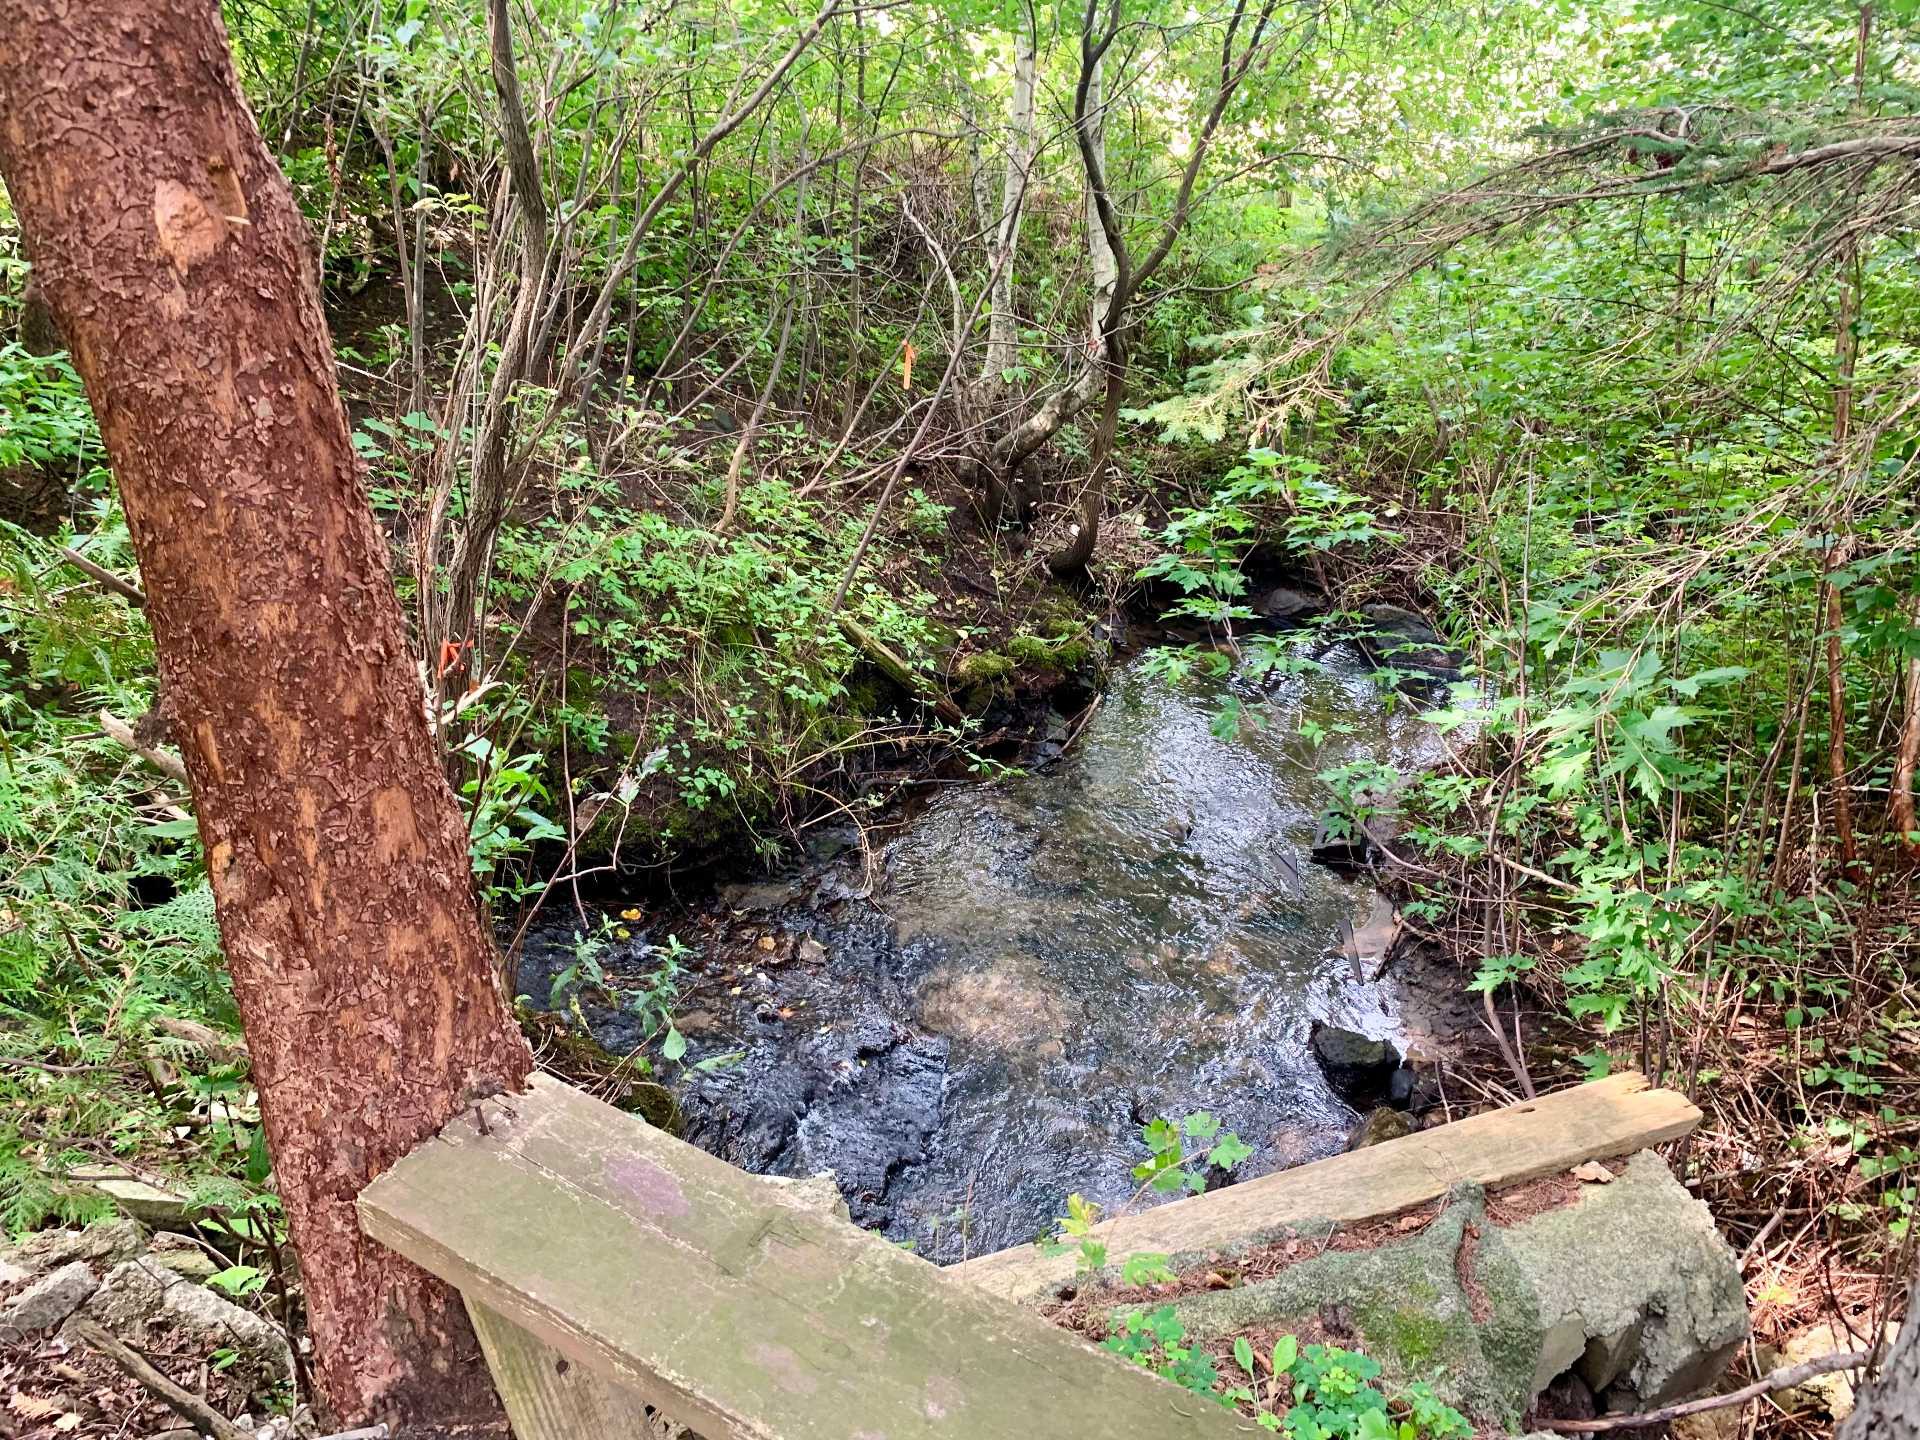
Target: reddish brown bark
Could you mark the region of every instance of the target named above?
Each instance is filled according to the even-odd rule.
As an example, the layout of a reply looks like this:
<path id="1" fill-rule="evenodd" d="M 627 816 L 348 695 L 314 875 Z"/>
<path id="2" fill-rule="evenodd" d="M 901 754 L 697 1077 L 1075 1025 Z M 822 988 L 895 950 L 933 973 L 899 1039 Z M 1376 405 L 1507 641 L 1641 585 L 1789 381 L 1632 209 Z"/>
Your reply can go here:
<path id="1" fill-rule="evenodd" d="M 0 9 L 0 161 L 32 262 L 100 420 L 140 561 L 162 673 L 180 728 L 235 991 L 244 1018 L 277 1178 L 302 1264 L 322 1399 L 339 1421 L 431 1421 L 491 1414 L 495 1405 L 455 1294 L 360 1236 L 352 1202 L 367 1181 L 439 1127 L 476 1084 L 520 1084 L 530 1061 L 495 981 L 491 944 L 474 908 L 463 828 L 429 737 L 386 558 L 356 473 L 302 221 L 242 99 L 214 0 L 12 0 Z"/>

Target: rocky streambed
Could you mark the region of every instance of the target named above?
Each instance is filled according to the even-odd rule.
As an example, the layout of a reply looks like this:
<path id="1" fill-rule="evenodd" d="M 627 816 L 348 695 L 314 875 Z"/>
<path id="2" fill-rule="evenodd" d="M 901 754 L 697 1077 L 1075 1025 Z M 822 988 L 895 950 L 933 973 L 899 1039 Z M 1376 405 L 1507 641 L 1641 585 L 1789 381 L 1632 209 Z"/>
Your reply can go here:
<path id="1" fill-rule="evenodd" d="M 1308 1045 L 1316 1020 L 1387 1038 L 1413 1056 L 1435 1056 L 1459 1016 L 1458 979 L 1381 961 L 1392 914 L 1364 878 L 1345 878 L 1310 860 L 1328 770 L 1367 760 L 1408 774 L 1439 756 L 1441 741 L 1406 696 L 1381 688 L 1362 650 L 1342 643 L 1320 654 L 1318 667 L 1256 687 L 1233 680 L 1164 680 L 1138 660 L 1119 672 L 1068 748 L 1028 773 L 951 788 L 877 846 L 849 831 L 816 844 L 816 856 L 765 882 L 727 887 L 697 909 L 635 920 L 599 957 L 605 984 L 561 984 L 559 999 L 616 1055 L 640 1043 L 648 1026 L 631 1003 L 669 930 L 699 951 L 675 1013 L 689 1045 L 678 1068 L 685 1137 L 752 1171 L 793 1177 L 833 1171 L 855 1219 L 944 1263 L 1027 1241 L 1049 1226 L 1072 1191 L 1111 1208 L 1132 1195 L 1142 1122 L 1209 1109 L 1254 1148 L 1241 1176 L 1282 1168 L 1343 1149 L 1359 1117 L 1332 1089 Z M 544 1006 L 577 954 L 572 915 L 530 935 L 519 971 L 519 991 Z M 1217 734 L 1230 690 L 1258 723 Z"/>

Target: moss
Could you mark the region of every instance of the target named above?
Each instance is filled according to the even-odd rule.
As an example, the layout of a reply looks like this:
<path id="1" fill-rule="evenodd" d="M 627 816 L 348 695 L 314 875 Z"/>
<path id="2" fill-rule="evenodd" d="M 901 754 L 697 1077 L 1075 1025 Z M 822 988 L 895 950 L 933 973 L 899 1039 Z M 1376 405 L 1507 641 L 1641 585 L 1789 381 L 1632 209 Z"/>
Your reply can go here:
<path id="1" fill-rule="evenodd" d="M 1091 654 L 1091 645 L 1082 628 L 1076 625 L 1051 639 L 1038 635 L 1025 633 L 1014 636 L 1007 644 L 1007 653 L 1022 667 L 1047 673 L 1068 674 L 1080 670 L 1087 664 Z"/>
<path id="2" fill-rule="evenodd" d="M 1072 673 L 1082 670 L 1090 663 L 1093 653 L 1092 643 L 1083 633 L 1072 638 L 1057 640 L 1053 646 L 1053 656 L 1063 672 Z"/>
<path id="3" fill-rule="evenodd" d="M 578 708 L 584 708 L 594 701 L 606 687 L 606 680 L 589 667 L 573 664 L 566 669 L 567 698 L 569 703 Z"/>
<path id="4" fill-rule="evenodd" d="M 1047 641 L 1037 636 L 1022 633 L 1011 638 L 1006 646 L 1011 659 L 1026 668 L 1053 671 L 1060 669 L 1060 660 L 1053 646 Z"/>
<path id="5" fill-rule="evenodd" d="M 1015 668 L 1014 661 L 1005 655 L 994 652 L 977 652 L 961 658 L 954 668 L 953 674 L 956 682 L 962 686 L 994 685 L 1010 676 Z"/>
<path id="6" fill-rule="evenodd" d="M 1453 1357 L 1460 1349 L 1460 1339 L 1435 1312 L 1440 1296 L 1431 1284 L 1418 1284 L 1395 1303 L 1363 1307 L 1355 1318 L 1366 1343 L 1368 1354 L 1389 1356 L 1403 1372 L 1416 1379 Z"/>
<path id="7" fill-rule="evenodd" d="M 1087 614 L 1081 602 L 1070 594 L 1057 590 L 1047 590 L 1036 599 L 1029 613 L 1039 629 L 1057 636 L 1076 633 L 1083 629 L 1087 621 Z"/>

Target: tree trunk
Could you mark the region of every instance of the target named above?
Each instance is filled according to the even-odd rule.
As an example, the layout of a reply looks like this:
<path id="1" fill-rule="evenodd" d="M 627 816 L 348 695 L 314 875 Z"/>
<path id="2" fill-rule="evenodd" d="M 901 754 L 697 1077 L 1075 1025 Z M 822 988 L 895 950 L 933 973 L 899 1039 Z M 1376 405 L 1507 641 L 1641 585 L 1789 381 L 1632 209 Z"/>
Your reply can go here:
<path id="1" fill-rule="evenodd" d="M 36 280 L 30 274 L 22 296 L 19 323 L 19 343 L 31 354 L 38 356 L 50 355 L 67 348 L 49 309 L 44 295 Z"/>
<path id="2" fill-rule="evenodd" d="M 299 1251 L 323 1405 L 339 1423 L 441 1424 L 498 1413 L 456 1294 L 360 1235 L 353 1200 L 367 1182 L 443 1124 L 479 1089 L 519 1086 L 531 1064 L 496 982 L 491 944 L 474 907 L 464 828 L 431 744 L 382 540 L 365 502 L 339 397 L 306 229 L 242 99 L 215 0 L 15 0 L 0 12 L 0 162 L 32 261 L 99 419 L 140 562 L 164 685 L 175 704 L 233 986 L 246 1029 L 277 1181 Z"/>
<path id="3" fill-rule="evenodd" d="M 1103 376 L 1103 404 L 1080 501 L 1080 516 L 1068 544 L 1046 561 L 1055 575 L 1072 576 L 1085 571 L 1094 554 L 1105 504 L 1106 480 L 1127 378 L 1127 313 L 1132 300 L 1132 265 L 1121 223 L 1107 180 L 1102 58 L 1118 33 L 1120 18 L 1119 0 L 1110 4 L 1105 34 L 1096 45 L 1093 36 L 1095 0 L 1089 0 L 1083 24 L 1081 81 L 1076 96 L 1076 136 L 1086 182 L 1086 221 L 1093 290 L 1088 345 L 1089 358 Z"/>
<path id="4" fill-rule="evenodd" d="M 1906 660 L 1903 667 L 1902 712 L 1889 805 L 1890 816 L 1897 841 L 1909 856 L 1920 855 L 1920 818 L 1916 818 L 1914 787 L 1916 767 L 1920 765 L 1920 656 Z"/>
<path id="5" fill-rule="evenodd" d="M 988 342 L 982 376 L 983 388 L 991 395 L 1003 393 L 1007 385 L 1006 372 L 1017 364 L 1019 327 L 1014 305 L 1014 267 L 1012 258 L 1017 246 L 1029 172 L 1032 164 L 1037 58 L 1037 23 L 1029 5 L 1023 26 L 1015 33 L 1014 69 L 1008 114 L 1008 148 L 999 213 L 990 244 L 988 263 L 993 273 Z"/>
<path id="6" fill-rule="evenodd" d="M 1845 729 L 1847 720 L 1843 650 L 1840 632 L 1844 623 L 1841 603 L 1836 586 L 1829 580 L 1823 584 L 1824 614 L 1827 630 L 1825 641 L 1829 708 L 1829 743 L 1830 807 L 1837 851 L 1844 870 L 1851 874 L 1857 866 L 1857 845 L 1852 821 L 1850 791 L 1847 776 Z M 1837 555 L 1832 564 L 1843 563 Z"/>

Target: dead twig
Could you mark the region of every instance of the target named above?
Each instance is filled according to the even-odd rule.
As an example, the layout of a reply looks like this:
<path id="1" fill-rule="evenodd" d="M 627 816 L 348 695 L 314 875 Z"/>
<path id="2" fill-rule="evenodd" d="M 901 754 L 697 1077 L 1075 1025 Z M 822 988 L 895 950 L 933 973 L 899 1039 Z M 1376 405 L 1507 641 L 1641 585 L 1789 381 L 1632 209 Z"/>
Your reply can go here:
<path id="1" fill-rule="evenodd" d="M 139 740 L 132 725 L 108 711 L 101 710 L 98 717 L 103 732 L 106 736 L 141 758 L 171 778 L 184 784 L 188 782 L 187 769 L 182 759 L 173 752 L 147 745 Z"/>
<path id="2" fill-rule="evenodd" d="M 253 1433 L 222 1415 L 203 1399 L 180 1386 L 159 1371 L 137 1352 L 96 1322 L 76 1318 L 67 1324 L 67 1332 L 110 1361 L 202 1432 L 218 1440 L 254 1440 Z"/>
<path id="3" fill-rule="evenodd" d="M 108 590 L 121 596 L 137 607 L 145 608 L 147 601 L 144 592 L 137 586 L 92 561 L 76 550 L 66 546 L 56 546 L 57 551 L 68 564 L 84 573 Z"/>

